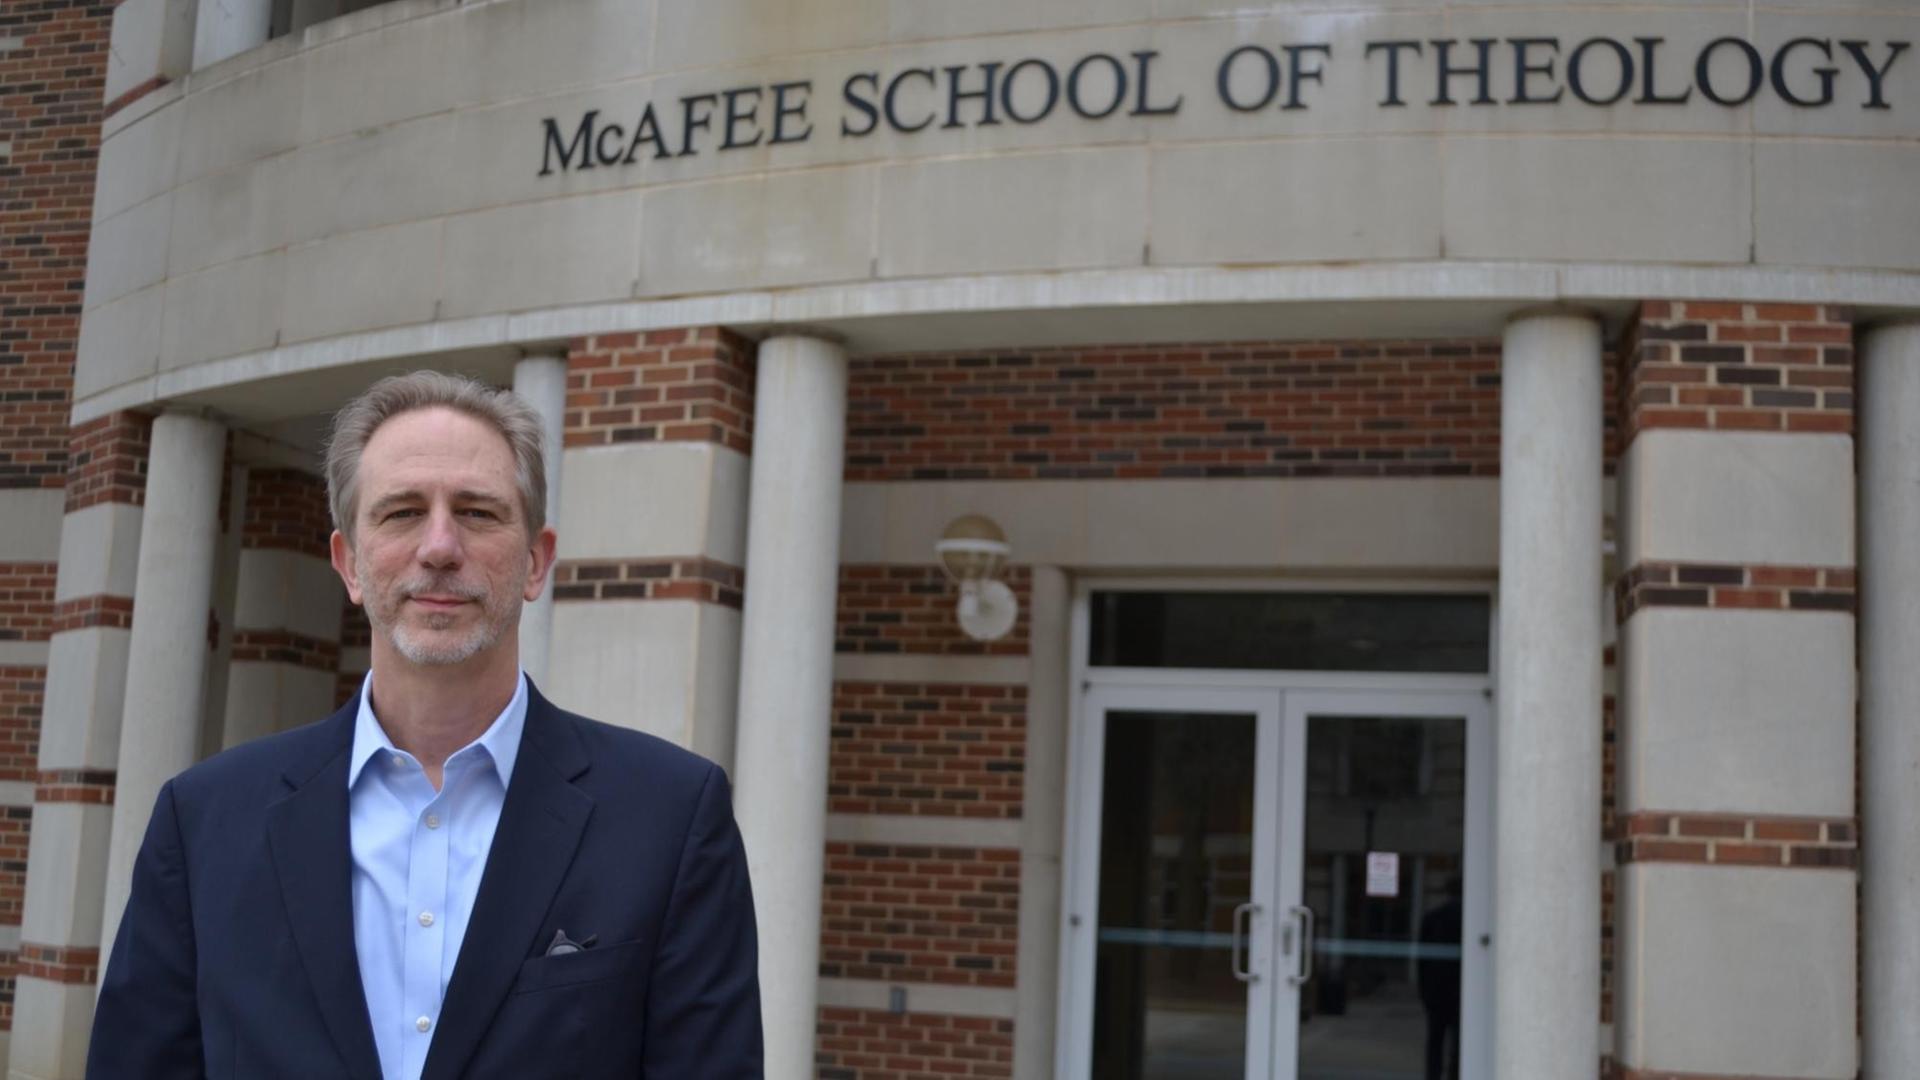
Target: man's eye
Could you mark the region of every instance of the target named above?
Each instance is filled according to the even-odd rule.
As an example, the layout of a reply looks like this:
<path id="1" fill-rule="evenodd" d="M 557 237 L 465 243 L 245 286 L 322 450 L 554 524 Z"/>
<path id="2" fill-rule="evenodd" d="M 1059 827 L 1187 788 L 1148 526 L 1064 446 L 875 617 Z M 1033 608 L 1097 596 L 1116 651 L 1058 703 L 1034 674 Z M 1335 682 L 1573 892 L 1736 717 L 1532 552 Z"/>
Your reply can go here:
<path id="1" fill-rule="evenodd" d="M 397 509 L 389 512 L 382 520 L 385 521 L 417 517 L 421 513 L 416 509 Z"/>
<path id="2" fill-rule="evenodd" d="M 465 516 L 487 520 L 494 520 L 497 516 L 492 511 L 478 508 L 467 508 L 460 512 Z"/>

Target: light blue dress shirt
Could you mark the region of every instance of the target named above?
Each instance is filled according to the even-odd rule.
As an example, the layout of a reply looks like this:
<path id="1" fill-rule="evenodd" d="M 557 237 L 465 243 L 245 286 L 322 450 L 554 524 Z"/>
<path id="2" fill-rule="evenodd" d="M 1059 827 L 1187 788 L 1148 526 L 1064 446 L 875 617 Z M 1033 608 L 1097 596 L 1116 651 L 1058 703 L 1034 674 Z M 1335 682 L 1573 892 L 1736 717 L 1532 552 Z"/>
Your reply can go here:
<path id="1" fill-rule="evenodd" d="M 415 757 L 395 747 L 375 717 L 370 701 L 371 673 L 362 687 L 348 774 L 354 936 L 359 968 L 384 1080 L 419 1080 L 442 1002 L 462 944 L 514 766 L 527 713 L 527 684 L 524 673 L 508 706 L 477 739 L 447 758 L 437 793 Z"/>

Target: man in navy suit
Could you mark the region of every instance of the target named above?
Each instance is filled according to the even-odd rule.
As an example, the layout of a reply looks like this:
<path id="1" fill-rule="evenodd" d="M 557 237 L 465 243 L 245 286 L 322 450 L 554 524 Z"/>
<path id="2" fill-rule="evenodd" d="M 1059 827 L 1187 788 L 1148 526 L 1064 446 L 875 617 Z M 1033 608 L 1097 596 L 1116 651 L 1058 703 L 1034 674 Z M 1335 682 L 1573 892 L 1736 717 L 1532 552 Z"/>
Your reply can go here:
<path id="1" fill-rule="evenodd" d="M 131 894 L 101 985 L 87 1075 L 100 1078 L 336 1078 L 360 1080 L 573 1077 L 726 1080 L 762 1075 L 754 919 L 745 859 L 721 769 L 666 742 L 569 714 L 546 701 L 519 670 L 516 630 L 522 602 L 538 597 L 553 562 L 538 419 L 519 398 L 467 380 L 425 372 L 381 381 L 337 416 L 327 456 L 334 566 L 373 625 L 372 670 L 357 697 L 324 722 L 234 748 L 179 775 L 160 792 L 134 871 Z"/>

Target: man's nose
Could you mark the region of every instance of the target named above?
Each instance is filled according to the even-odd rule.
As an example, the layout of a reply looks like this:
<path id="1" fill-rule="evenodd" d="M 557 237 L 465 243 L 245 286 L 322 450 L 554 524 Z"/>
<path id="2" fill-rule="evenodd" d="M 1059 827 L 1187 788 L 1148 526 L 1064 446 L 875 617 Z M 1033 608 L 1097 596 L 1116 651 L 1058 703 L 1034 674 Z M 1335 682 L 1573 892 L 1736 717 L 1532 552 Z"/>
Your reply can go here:
<path id="1" fill-rule="evenodd" d="M 450 510 L 435 508 L 429 512 L 425 530 L 421 537 L 418 555 L 422 564 L 431 567 L 459 566 L 463 551 L 457 524 Z"/>

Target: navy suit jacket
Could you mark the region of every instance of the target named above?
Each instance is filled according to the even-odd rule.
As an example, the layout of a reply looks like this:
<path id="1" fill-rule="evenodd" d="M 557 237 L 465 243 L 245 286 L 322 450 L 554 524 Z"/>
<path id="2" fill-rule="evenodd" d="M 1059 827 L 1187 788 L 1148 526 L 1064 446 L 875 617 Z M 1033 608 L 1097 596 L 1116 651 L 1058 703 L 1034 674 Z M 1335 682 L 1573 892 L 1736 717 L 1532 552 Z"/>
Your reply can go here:
<path id="1" fill-rule="evenodd" d="M 731 1080 L 762 1076 L 755 930 L 746 863 L 722 770 L 657 738 L 567 714 L 531 691 L 523 739 L 465 936 L 430 1045 L 423 1079 L 567 1077 Z M 135 867 L 130 899 L 101 984 L 88 1065 L 89 1078 L 164 1080 L 187 1077 L 381 1080 L 359 971 L 353 929 L 346 778 L 358 698 L 323 722 L 229 750 L 184 772 L 161 790 Z M 556 931 L 598 943 L 576 954 L 545 955 Z"/>

